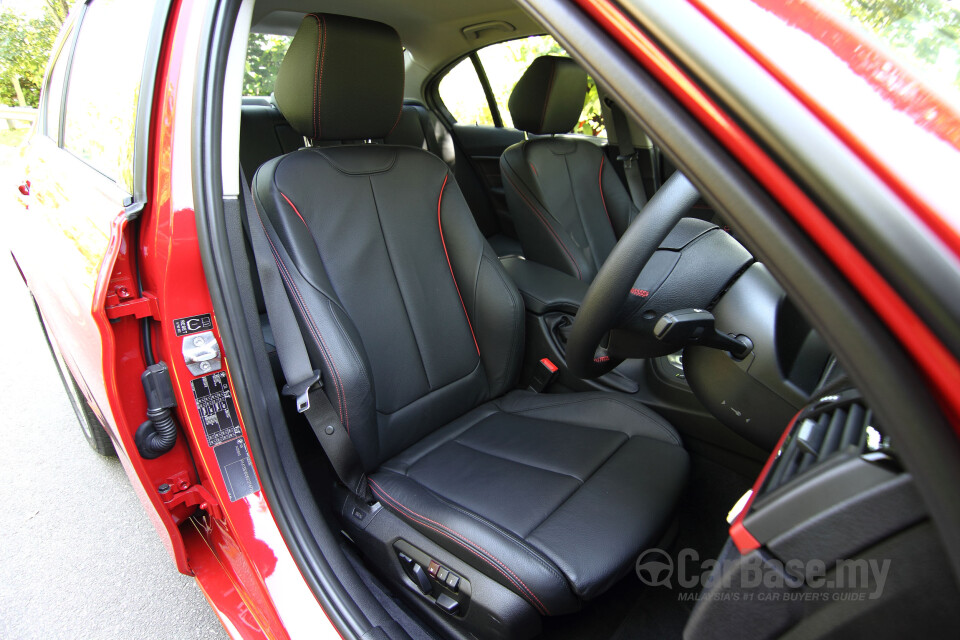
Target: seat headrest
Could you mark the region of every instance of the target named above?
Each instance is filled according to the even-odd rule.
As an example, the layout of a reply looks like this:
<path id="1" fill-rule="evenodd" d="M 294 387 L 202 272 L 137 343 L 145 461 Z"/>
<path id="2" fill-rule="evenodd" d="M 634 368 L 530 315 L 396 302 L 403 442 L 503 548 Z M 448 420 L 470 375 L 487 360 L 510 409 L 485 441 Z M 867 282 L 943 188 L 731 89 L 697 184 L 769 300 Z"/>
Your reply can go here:
<path id="1" fill-rule="evenodd" d="M 556 56 L 541 56 L 534 60 L 514 87 L 508 102 L 508 107 L 515 127 L 534 134 L 557 134 L 570 132 L 577 123 L 585 101 L 587 90 L 587 74 L 576 62 L 569 58 Z"/>
<path id="2" fill-rule="evenodd" d="M 280 66 L 274 92 L 277 105 L 290 124 L 302 135 L 315 140 L 355 140 L 384 138 L 398 121 L 402 106 L 404 78 L 403 53 L 400 39 L 395 30 L 385 24 L 351 17 L 321 14 L 307 14 L 301 23 Z"/>

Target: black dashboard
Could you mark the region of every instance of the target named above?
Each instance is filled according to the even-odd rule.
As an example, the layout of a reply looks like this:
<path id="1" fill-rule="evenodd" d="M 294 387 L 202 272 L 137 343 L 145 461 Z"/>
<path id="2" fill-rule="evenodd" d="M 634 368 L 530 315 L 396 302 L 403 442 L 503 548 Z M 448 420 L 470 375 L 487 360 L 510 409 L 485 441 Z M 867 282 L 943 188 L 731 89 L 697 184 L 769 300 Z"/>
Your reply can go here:
<path id="1" fill-rule="evenodd" d="M 819 389 L 790 423 L 752 489 L 731 513 L 730 539 L 724 547 L 685 628 L 684 638 L 777 637 L 903 637 L 904 630 L 922 628 L 932 621 L 947 636 L 960 620 L 955 603 L 959 592 L 944 562 L 943 547 L 909 473 L 898 463 L 895 446 L 865 401 L 832 358 Z"/>

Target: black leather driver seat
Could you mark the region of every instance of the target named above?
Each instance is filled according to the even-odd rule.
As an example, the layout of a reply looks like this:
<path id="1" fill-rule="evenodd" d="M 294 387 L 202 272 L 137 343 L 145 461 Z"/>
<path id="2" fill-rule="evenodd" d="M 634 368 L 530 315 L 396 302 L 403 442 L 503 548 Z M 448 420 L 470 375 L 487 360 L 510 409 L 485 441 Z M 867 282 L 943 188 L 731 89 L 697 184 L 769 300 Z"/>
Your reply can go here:
<path id="1" fill-rule="evenodd" d="M 589 283 L 637 213 L 628 192 L 596 141 L 571 136 L 529 139 L 508 147 L 501 157 L 500 165 L 508 207 L 526 258 L 554 268 Z M 566 134 L 576 125 L 584 104 L 587 90 L 587 75 L 572 59 L 558 56 L 542 56 L 534 60 L 517 83 L 509 99 L 508 105 L 515 127 L 534 134 Z"/>
<path id="2" fill-rule="evenodd" d="M 352 18 L 310 14 L 303 20 L 280 69 L 275 97 L 289 123 L 308 138 L 349 143 L 305 148 L 267 162 L 256 172 L 252 188 L 256 209 L 273 222 L 272 242 L 282 244 L 290 258 L 277 257 L 315 366 L 322 370 L 326 392 L 355 445 L 380 505 L 364 520 L 347 509 L 344 517 L 348 531 L 373 564 L 388 572 L 401 561 L 389 550 L 402 539 L 423 548 L 473 582 L 473 602 L 458 623 L 464 626 L 492 593 L 482 580 L 503 592 L 495 598 L 498 619 L 508 621 L 525 609 L 552 616 L 576 610 L 582 601 L 600 594 L 627 571 L 641 551 L 656 541 L 669 523 L 687 474 L 687 456 L 673 427 L 644 406 L 611 393 L 551 395 L 515 391 L 523 346 L 523 303 L 479 230 L 445 162 L 421 149 L 350 141 L 383 139 L 397 122 L 403 90 L 402 48 L 396 32 L 384 25 Z"/>

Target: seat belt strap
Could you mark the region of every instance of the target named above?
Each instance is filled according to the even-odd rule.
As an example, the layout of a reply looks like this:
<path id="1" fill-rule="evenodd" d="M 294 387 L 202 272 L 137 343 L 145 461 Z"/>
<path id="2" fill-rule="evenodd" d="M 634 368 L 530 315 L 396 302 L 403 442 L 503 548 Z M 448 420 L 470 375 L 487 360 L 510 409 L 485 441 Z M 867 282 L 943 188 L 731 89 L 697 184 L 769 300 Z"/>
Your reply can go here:
<path id="1" fill-rule="evenodd" d="M 617 140 L 620 154 L 617 158 L 623 165 L 628 191 L 635 207 L 640 210 L 645 206 L 647 199 L 638 162 L 637 153 L 632 140 L 629 124 L 623 111 L 613 101 L 607 101 L 613 117 L 613 127 Z"/>
<path id="2" fill-rule="evenodd" d="M 282 393 L 295 398 L 297 410 L 306 418 L 342 484 L 363 500 L 369 501 L 372 497 L 358 454 L 336 411 L 324 392 L 321 372 L 312 368 L 307 348 L 280 272 L 279 264 L 287 254 L 279 241 L 271 243 L 267 234 L 277 236 L 268 217 L 258 212 L 252 194 L 241 168 L 241 185 L 244 189 L 244 207 L 248 230 L 260 280 L 268 318 L 274 335 L 278 356 L 285 381 Z"/>
<path id="3" fill-rule="evenodd" d="M 662 184 L 661 175 L 661 151 L 655 144 L 651 144 L 650 153 L 652 172 L 653 191 L 656 193 Z"/>

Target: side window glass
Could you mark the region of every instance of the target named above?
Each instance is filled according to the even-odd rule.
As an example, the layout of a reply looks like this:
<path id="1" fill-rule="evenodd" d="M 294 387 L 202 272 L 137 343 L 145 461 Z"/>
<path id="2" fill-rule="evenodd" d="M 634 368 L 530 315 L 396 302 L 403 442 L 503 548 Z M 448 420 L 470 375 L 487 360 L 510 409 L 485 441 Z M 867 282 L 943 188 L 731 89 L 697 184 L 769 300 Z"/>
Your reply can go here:
<path id="1" fill-rule="evenodd" d="M 447 109 L 459 124 L 493 125 L 494 123 L 486 97 L 475 69 L 471 60 L 466 58 L 453 67 L 441 80 L 438 87 L 440 98 Z"/>
<path id="2" fill-rule="evenodd" d="M 154 6 L 152 1 L 96 0 L 88 6 L 83 18 L 74 52 L 68 84 L 64 118 L 63 147 L 132 193 L 135 125 L 142 70 Z M 117 35 L 123 33 L 123 45 L 118 49 Z"/>
<path id="3" fill-rule="evenodd" d="M 533 60 L 542 55 L 568 55 L 552 36 L 546 35 L 528 37 L 490 45 L 478 51 L 478 56 L 491 88 L 498 111 L 505 127 L 514 127 L 508 106 L 508 101 L 514 87 Z M 453 68 L 440 82 L 440 97 L 444 104 L 459 122 L 474 122 L 468 118 L 461 118 L 451 105 L 467 102 L 474 111 L 482 104 L 489 113 L 489 108 L 477 75 L 470 60 L 466 59 Z M 588 91 L 583 111 L 573 132 L 585 135 L 606 137 L 597 88 L 592 78 L 588 78 Z M 445 82 L 457 72 L 470 77 L 475 88 L 474 93 L 468 99 L 462 87 L 444 89 Z M 492 124 L 491 120 L 481 124 Z"/>
<path id="4" fill-rule="evenodd" d="M 70 50 L 72 45 L 72 27 L 71 32 L 65 34 L 61 40 L 62 44 L 56 58 L 52 63 L 46 84 L 43 89 L 41 98 L 44 104 L 41 112 L 44 114 L 44 131 L 48 137 L 59 143 L 59 125 L 61 109 L 61 102 Z"/>
<path id="5" fill-rule="evenodd" d="M 243 96 L 268 96 L 272 94 L 280 64 L 292 40 L 291 36 L 283 36 L 252 33 L 248 41 L 243 88 Z"/>

